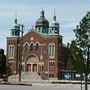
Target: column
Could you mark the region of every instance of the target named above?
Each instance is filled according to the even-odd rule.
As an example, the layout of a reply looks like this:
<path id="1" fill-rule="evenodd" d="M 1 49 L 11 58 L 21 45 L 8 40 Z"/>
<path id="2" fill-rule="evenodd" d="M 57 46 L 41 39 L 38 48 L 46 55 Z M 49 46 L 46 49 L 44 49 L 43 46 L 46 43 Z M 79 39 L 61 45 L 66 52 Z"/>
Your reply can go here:
<path id="1" fill-rule="evenodd" d="M 33 64 L 31 64 L 31 72 L 33 72 Z"/>

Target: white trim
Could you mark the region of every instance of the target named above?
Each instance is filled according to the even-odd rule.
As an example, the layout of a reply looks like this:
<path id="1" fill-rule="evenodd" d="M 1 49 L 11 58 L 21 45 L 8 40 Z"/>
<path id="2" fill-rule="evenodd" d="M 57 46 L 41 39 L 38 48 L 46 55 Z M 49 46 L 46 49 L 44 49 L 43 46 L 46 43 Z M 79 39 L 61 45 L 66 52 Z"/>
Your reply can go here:
<path id="1" fill-rule="evenodd" d="M 33 44 L 34 46 L 34 42 L 30 42 L 29 46 L 30 45 Z"/>
<path id="2" fill-rule="evenodd" d="M 27 42 L 25 42 L 23 46 L 25 46 L 27 44 L 29 47 L 29 43 Z"/>
<path id="3" fill-rule="evenodd" d="M 38 43 L 39 46 L 41 44 L 37 41 L 36 43 L 35 41 L 35 45 Z"/>

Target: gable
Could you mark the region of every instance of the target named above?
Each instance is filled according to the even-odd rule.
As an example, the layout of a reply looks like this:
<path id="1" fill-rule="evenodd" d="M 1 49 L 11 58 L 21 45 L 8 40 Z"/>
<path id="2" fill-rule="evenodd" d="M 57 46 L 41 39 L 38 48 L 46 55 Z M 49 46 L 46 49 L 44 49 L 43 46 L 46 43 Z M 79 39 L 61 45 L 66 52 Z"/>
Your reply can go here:
<path id="1" fill-rule="evenodd" d="M 45 37 L 34 31 L 30 31 L 32 32 L 28 32 L 28 33 L 24 35 L 23 40 L 23 44 L 27 43 L 25 42 L 29 43 L 33 42 L 34 43 L 38 42 L 41 43 L 45 43 Z"/>

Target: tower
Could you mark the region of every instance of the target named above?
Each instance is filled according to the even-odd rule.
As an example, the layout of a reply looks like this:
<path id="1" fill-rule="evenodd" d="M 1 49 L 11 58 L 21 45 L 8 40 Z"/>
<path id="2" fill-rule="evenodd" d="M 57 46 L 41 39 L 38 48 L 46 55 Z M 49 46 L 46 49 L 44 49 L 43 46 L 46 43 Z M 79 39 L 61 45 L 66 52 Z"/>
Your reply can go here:
<path id="1" fill-rule="evenodd" d="M 19 50 L 20 46 L 19 48 L 20 34 L 20 26 L 17 22 L 17 17 L 16 19 L 15 17 L 14 24 L 11 29 L 11 36 L 9 37 L 7 37 L 7 56 L 8 66 L 10 66 L 11 73 L 14 74 L 18 72 L 19 70 L 16 68 L 20 65 L 18 65 L 19 60 L 18 62 L 19 58 L 18 57 L 19 53 L 18 55 Z"/>
<path id="2" fill-rule="evenodd" d="M 44 16 L 45 13 L 43 9 L 42 9 L 40 18 L 37 20 L 35 25 L 36 31 L 37 32 L 41 34 L 48 34 L 49 32 L 49 24 L 48 20 L 45 19 L 45 14 Z"/>
<path id="3" fill-rule="evenodd" d="M 55 10 L 54 11 L 53 21 L 50 26 L 49 33 L 51 35 L 59 35 L 59 24 L 56 19 Z"/>
<path id="4" fill-rule="evenodd" d="M 17 24 L 17 18 L 15 18 L 14 23 L 14 24 L 11 29 L 11 36 L 18 37 L 20 36 L 20 26 L 21 25 Z"/>

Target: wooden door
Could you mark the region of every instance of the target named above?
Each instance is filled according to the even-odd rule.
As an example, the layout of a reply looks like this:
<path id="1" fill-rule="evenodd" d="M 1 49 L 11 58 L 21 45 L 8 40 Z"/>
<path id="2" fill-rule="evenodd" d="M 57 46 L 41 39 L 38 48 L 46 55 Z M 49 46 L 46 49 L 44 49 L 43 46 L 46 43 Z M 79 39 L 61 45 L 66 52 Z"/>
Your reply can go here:
<path id="1" fill-rule="evenodd" d="M 30 72 L 31 72 L 31 64 L 27 64 L 27 71 Z"/>
<path id="2" fill-rule="evenodd" d="M 37 64 L 33 64 L 33 72 L 37 72 Z"/>

